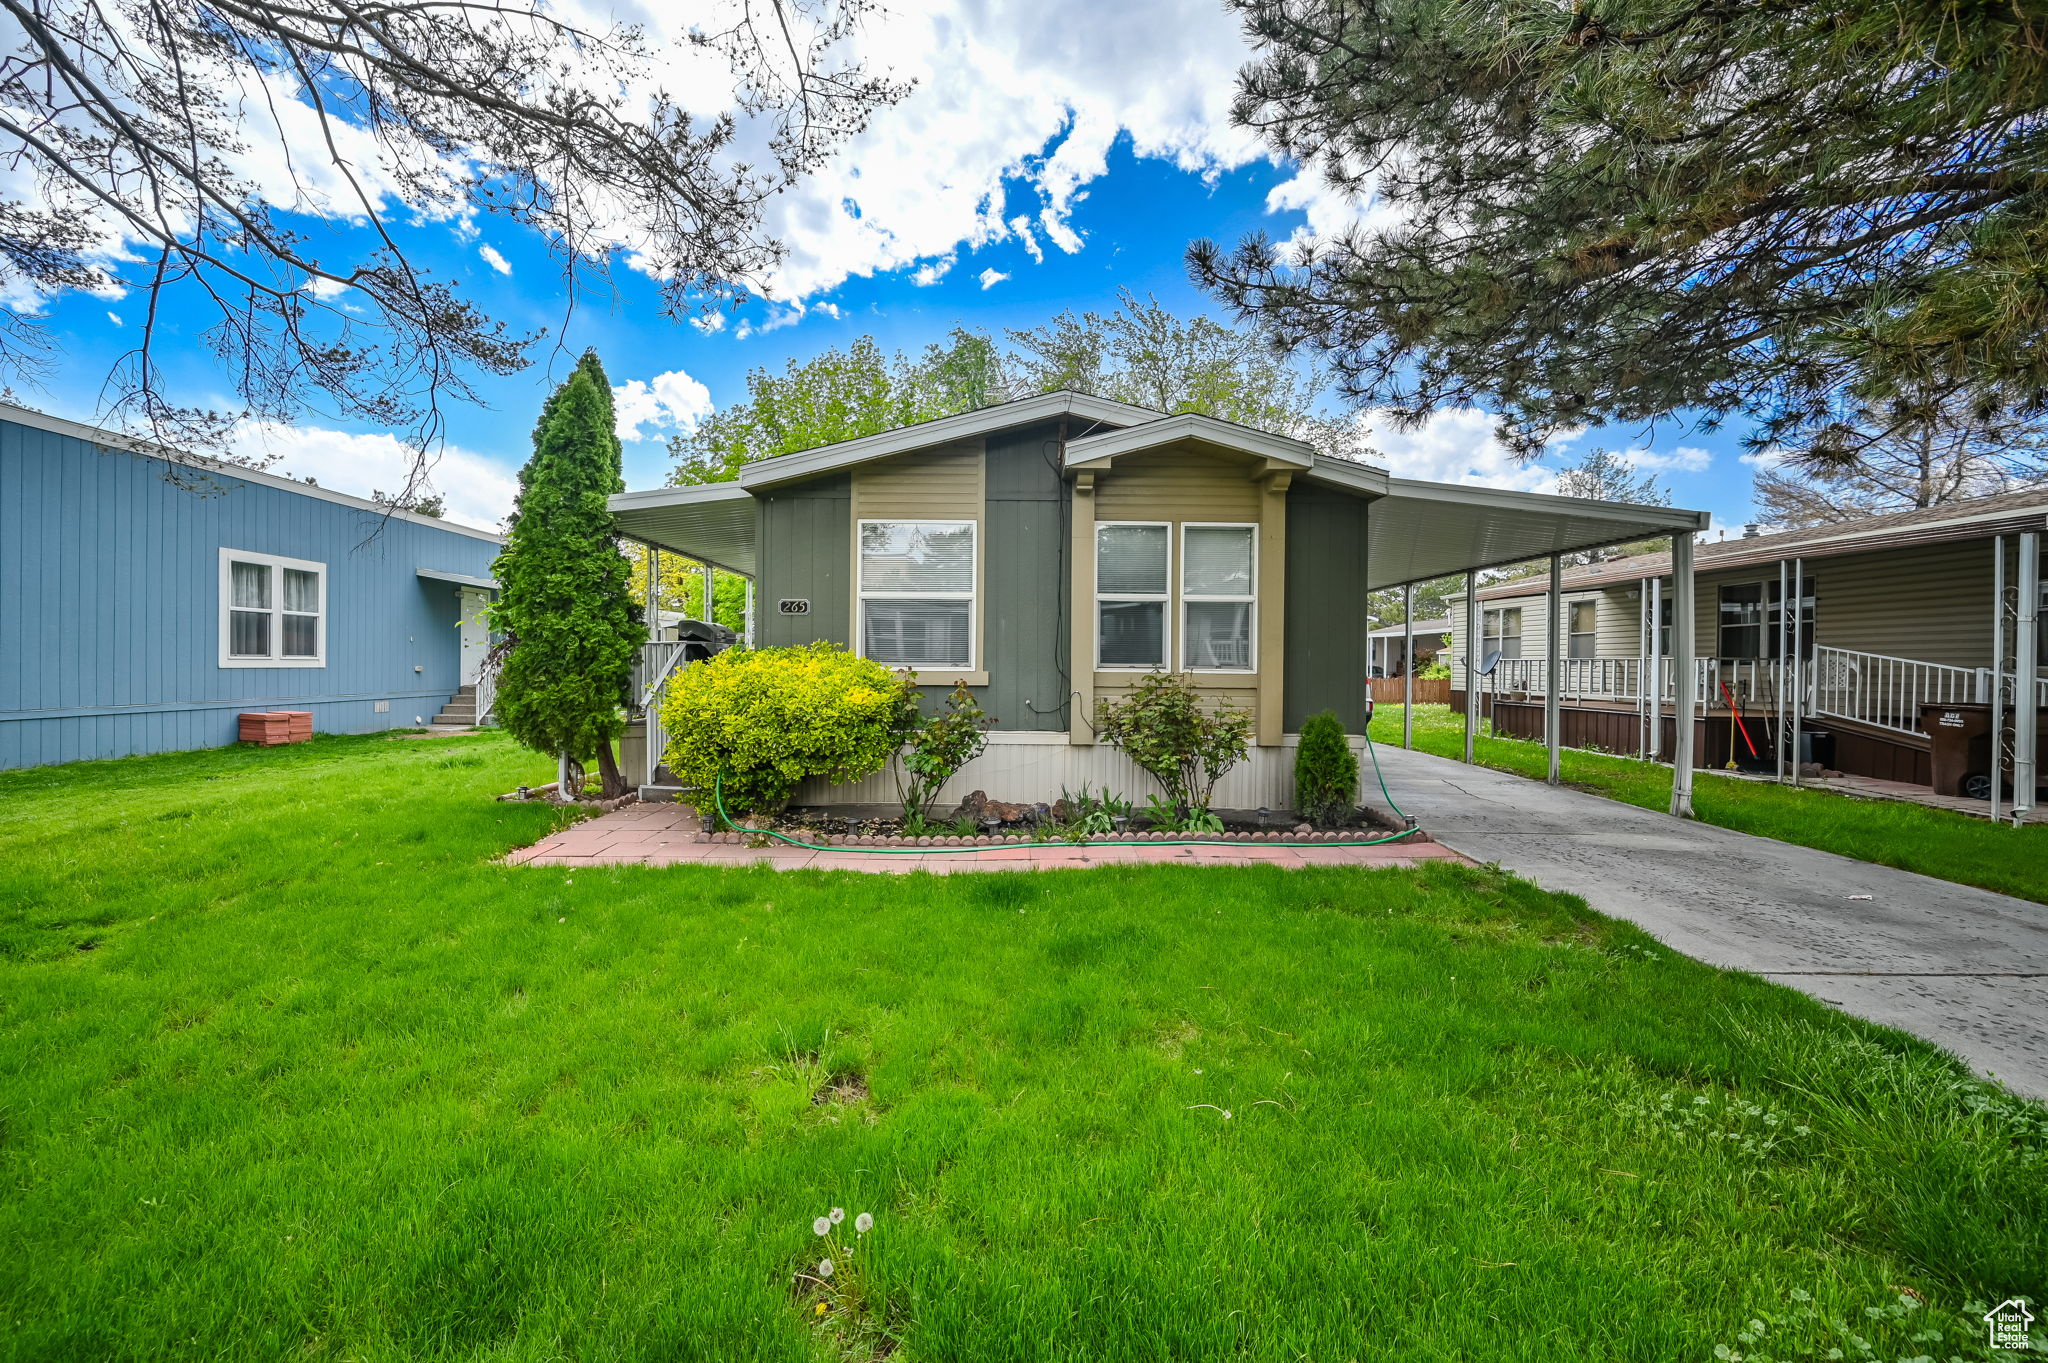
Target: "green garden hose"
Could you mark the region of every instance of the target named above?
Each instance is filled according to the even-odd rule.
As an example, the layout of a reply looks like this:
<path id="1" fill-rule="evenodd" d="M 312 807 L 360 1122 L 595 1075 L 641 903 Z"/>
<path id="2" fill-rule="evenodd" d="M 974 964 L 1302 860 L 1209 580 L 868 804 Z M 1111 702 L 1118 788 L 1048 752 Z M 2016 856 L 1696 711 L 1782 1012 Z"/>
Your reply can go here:
<path id="1" fill-rule="evenodd" d="M 809 850 L 880 855 L 925 855 L 979 852 L 995 846 L 1046 847 L 1074 847 L 1108 845 L 1135 845 L 1123 843 L 1107 844 L 1085 838 L 1078 841 L 1035 842 L 1020 844 L 975 844 L 957 847 L 936 847 L 877 848 L 848 845 L 813 844 L 774 830 L 739 825 L 731 817 L 722 802 L 722 771 L 714 779 L 714 803 L 719 820 L 732 831 L 769 837 L 784 843 Z M 1146 839 L 1136 845 L 1156 846 L 1271 847 L 1365 847 L 1381 845 L 1408 838 L 1418 832 L 1411 822 L 1411 827 L 1394 834 L 1368 840 L 1305 842 L 1283 841 L 1247 843 L 1212 839 Z M 1375 754 L 1372 761 L 1383 794 L 1401 817 L 1407 818 L 1388 794 Z M 1368 734 L 1367 743 L 1370 752 L 1371 742 Z"/>

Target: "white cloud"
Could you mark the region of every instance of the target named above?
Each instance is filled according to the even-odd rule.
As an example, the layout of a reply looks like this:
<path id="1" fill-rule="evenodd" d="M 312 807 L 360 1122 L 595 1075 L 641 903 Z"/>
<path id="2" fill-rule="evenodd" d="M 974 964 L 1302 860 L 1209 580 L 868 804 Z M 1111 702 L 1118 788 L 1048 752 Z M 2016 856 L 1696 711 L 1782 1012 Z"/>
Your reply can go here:
<path id="1" fill-rule="evenodd" d="M 1666 454 L 1641 449 L 1629 450 L 1620 456 L 1639 470 L 1651 472 L 1702 472 L 1713 464 L 1713 453 L 1697 447 L 1681 446 Z"/>
<path id="2" fill-rule="evenodd" d="M 349 284 L 322 276 L 309 277 L 304 290 L 319 300 L 331 300 L 350 291 L 351 287 Z"/>
<path id="3" fill-rule="evenodd" d="M 919 267 L 911 276 L 911 282 L 918 287 L 927 287 L 935 284 L 946 275 L 955 263 L 955 258 L 950 254 L 935 261 L 929 262 Z"/>
<path id="4" fill-rule="evenodd" d="M 247 423 L 237 431 L 233 444 L 239 453 L 278 457 L 268 471 L 315 478 L 321 487 L 366 498 L 378 491 L 394 496 L 407 486 L 415 452 L 392 435 L 355 433 L 273 423 Z M 449 520 L 481 528 L 493 528 L 511 511 L 517 489 L 516 470 L 484 455 L 450 445 L 442 447 L 429 472 L 430 488 L 445 498 Z"/>
<path id="5" fill-rule="evenodd" d="M 1739 462 L 1759 470 L 1773 469 L 1785 464 L 1790 454 L 1780 446 L 1771 446 L 1760 450 L 1742 454 L 1739 458 Z"/>
<path id="6" fill-rule="evenodd" d="M 125 325 L 122 318 L 116 313 L 112 311 L 108 311 L 106 315 L 112 325 L 117 328 L 121 328 Z"/>
<path id="7" fill-rule="evenodd" d="M 671 429 L 686 434 L 694 430 L 698 422 L 715 408 L 706 386 L 682 370 L 658 374 L 650 380 L 633 380 L 613 387 L 617 434 L 622 441 L 640 441 Z"/>
<path id="8" fill-rule="evenodd" d="M 844 315 L 843 311 L 838 305 L 828 302 L 820 302 L 813 305 L 814 310 L 835 320 L 841 319 Z"/>
<path id="9" fill-rule="evenodd" d="M 726 327 L 728 320 L 727 314 L 722 311 L 714 311 L 690 319 L 690 324 L 705 335 L 713 335 L 721 331 Z"/>
<path id="10" fill-rule="evenodd" d="M 981 288 L 985 291 L 991 288 L 996 284 L 1010 278 L 1010 275 L 992 268 L 982 270 L 978 277 Z"/>
<path id="11" fill-rule="evenodd" d="M 1295 229 L 1285 245 L 1296 249 L 1311 247 L 1356 233 L 1365 233 L 1388 226 L 1399 220 L 1400 214 L 1374 197 L 1357 197 L 1331 186 L 1319 171 L 1302 167 L 1289 179 L 1269 190 L 1265 205 L 1267 213 L 1301 212 L 1307 221 Z"/>
<path id="12" fill-rule="evenodd" d="M 1020 215 L 1009 220 L 1008 226 L 1035 263 L 1043 263 L 1044 253 L 1033 232 L 1028 217 Z"/>
<path id="13" fill-rule="evenodd" d="M 486 243 L 480 247 L 479 254 L 488 265 L 499 274 L 509 276 L 512 272 L 512 267 L 503 255 L 490 244 Z"/>
<path id="14" fill-rule="evenodd" d="M 1368 409 L 1355 418 L 1370 429 L 1368 458 L 1399 476 L 1449 483 L 1527 491 L 1545 490 L 1555 481 L 1552 471 L 1518 460 L 1494 435 L 1496 417 L 1477 408 L 1440 410 L 1412 430 L 1397 429 L 1383 409 Z"/>

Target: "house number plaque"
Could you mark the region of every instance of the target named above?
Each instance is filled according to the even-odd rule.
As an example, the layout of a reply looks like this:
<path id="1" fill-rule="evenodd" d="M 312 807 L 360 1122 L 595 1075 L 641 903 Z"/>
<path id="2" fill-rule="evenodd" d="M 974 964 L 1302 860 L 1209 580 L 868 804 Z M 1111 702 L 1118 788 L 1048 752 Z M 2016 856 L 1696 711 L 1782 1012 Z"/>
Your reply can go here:
<path id="1" fill-rule="evenodd" d="M 783 615 L 807 615 L 810 611 L 810 599 L 794 598 L 785 598 L 778 601 L 778 612 Z"/>

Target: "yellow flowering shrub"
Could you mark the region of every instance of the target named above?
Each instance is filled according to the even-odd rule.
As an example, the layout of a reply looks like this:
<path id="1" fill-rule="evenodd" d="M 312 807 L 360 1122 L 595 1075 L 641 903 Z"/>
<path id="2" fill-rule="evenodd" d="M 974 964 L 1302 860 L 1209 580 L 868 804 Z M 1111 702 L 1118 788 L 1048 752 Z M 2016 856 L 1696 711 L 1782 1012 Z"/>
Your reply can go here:
<path id="1" fill-rule="evenodd" d="M 703 663 L 689 665 L 670 678 L 661 716 L 668 738 L 663 760 L 684 784 L 708 792 L 721 772 L 725 808 L 734 816 L 782 809 L 804 777 L 816 775 L 835 781 L 857 780 L 883 768 L 902 742 L 916 705 L 906 677 L 827 642 L 798 647 L 728 650 Z"/>

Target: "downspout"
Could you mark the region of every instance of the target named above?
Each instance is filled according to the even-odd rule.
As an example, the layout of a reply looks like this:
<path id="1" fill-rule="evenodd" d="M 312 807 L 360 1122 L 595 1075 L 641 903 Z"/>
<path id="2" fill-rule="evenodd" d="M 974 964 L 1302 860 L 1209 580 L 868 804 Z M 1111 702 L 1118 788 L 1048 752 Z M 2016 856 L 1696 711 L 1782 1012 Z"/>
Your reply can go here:
<path id="1" fill-rule="evenodd" d="M 2014 793 L 2011 818 L 2015 827 L 2022 826 L 2036 805 L 2038 724 L 2039 616 L 2041 589 L 2039 532 L 2029 531 L 2017 536 L 2019 557 L 2016 576 L 2018 595 L 2015 637 Z"/>
<path id="2" fill-rule="evenodd" d="M 1991 787 L 1989 815 L 1994 824 L 2001 818 L 2003 775 L 2004 624 L 2005 612 L 2005 536 L 1994 536 L 1994 589 L 1990 700 L 1991 762 Z"/>

